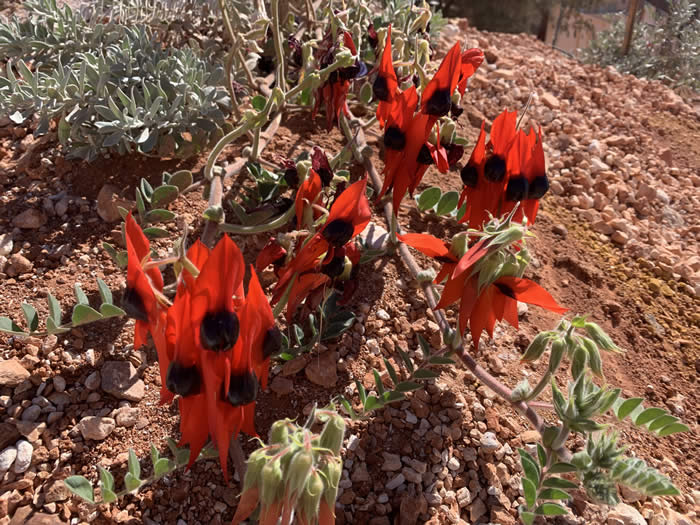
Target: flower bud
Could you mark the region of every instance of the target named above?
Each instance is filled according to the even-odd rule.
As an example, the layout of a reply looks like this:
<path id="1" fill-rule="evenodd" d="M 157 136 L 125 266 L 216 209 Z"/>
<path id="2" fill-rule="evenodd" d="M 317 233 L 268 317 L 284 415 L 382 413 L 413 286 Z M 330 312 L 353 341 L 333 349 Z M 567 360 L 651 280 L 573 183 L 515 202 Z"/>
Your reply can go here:
<path id="1" fill-rule="evenodd" d="M 514 225 L 509 228 L 502 232 L 501 232 L 493 239 L 491 244 L 494 245 L 498 244 L 509 245 L 522 239 L 524 232 L 522 226 Z"/>
<path id="2" fill-rule="evenodd" d="M 553 342 L 551 346 L 551 352 L 549 362 L 549 373 L 555 374 L 557 371 L 566 352 L 567 348 L 566 342 L 560 337 L 557 337 Z"/>
<path id="3" fill-rule="evenodd" d="M 530 385 L 527 379 L 523 379 L 525 380 L 520 381 L 512 391 L 510 401 L 517 402 L 521 401 L 527 398 L 531 391 Z"/>
<path id="4" fill-rule="evenodd" d="M 546 349 L 551 335 L 549 332 L 540 332 L 531 342 L 521 358 L 521 361 L 534 361 L 539 359 Z"/>
<path id="5" fill-rule="evenodd" d="M 584 326 L 586 331 L 591 339 L 601 348 L 605 350 L 618 352 L 622 351 L 612 340 L 607 333 L 602 330 L 597 324 L 588 321 Z"/>
<path id="6" fill-rule="evenodd" d="M 313 466 L 313 456 L 311 452 L 303 449 L 296 452 L 292 458 L 286 471 L 286 493 L 290 495 L 300 495 L 308 480 Z"/>
<path id="7" fill-rule="evenodd" d="M 321 469 L 325 476 L 326 481 L 326 485 L 324 493 L 324 499 L 332 509 L 333 508 L 336 500 L 339 483 L 342 473 L 342 462 L 338 457 L 328 459 L 326 464 Z"/>
<path id="8" fill-rule="evenodd" d="M 589 468 L 592 463 L 592 461 L 588 453 L 584 451 L 579 451 L 573 455 L 570 462 L 574 465 L 581 470 L 585 470 Z"/>
<path id="9" fill-rule="evenodd" d="M 321 433 L 320 447 L 331 450 L 336 455 L 338 455 L 342 446 L 345 430 L 345 420 L 339 415 L 332 415 L 326 423 L 326 424 Z"/>
<path id="10" fill-rule="evenodd" d="M 392 42 L 393 52 L 395 56 L 402 57 L 403 55 L 404 43 L 405 43 L 403 38 L 399 37 L 392 39 Z"/>
<path id="11" fill-rule="evenodd" d="M 445 121 L 442 125 L 440 129 L 440 133 L 441 141 L 447 144 L 451 144 L 453 142 L 453 138 L 456 132 L 456 125 L 452 119 L 445 117 Z"/>
<path id="12" fill-rule="evenodd" d="M 417 48 L 416 52 L 418 56 L 418 61 L 420 65 L 425 65 L 429 61 L 430 53 L 430 46 L 428 41 L 424 39 L 419 39 L 417 44 Z"/>
<path id="13" fill-rule="evenodd" d="M 310 475 L 301 495 L 300 502 L 300 515 L 306 518 L 306 522 L 315 523 L 316 519 L 310 519 L 318 516 L 320 502 L 324 489 L 324 483 L 320 474 L 314 469 L 314 472 Z"/>
<path id="14" fill-rule="evenodd" d="M 247 461 L 246 473 L 244 480 L 244 491 L 260 484 L 261 478 L 261 473 L 269 458 L 262 449 L 257 449 L 251 453 Z"/>
<path id="15" fill-rule="evenodd" d="M 372 84 L 366 81 L 362 86 L 359 93 L 359 98 L 362 103 L 367 104 L 371 102 L 373 94 Z"/>
<path id="16" fill-rule="evenodd" d="M 466 232 L 462 232 L 453 236 L 451 241 L 450 248 L 450 253 L 459 259 L 465 254 L 468 248 L 468 236 Z"/>
<path id="17" fill-rule="evenodd" d="M 270 428 L 269 439 L 270 444 L 286 444 L 288 440 L 289 430 L 288 431 L 289 419 L 279 420 L 274 422 Z"/>
<path id="18" fill-rule="evenodd" d="M 296 167 L 298 175 L 299 184 L 301 184 L 307 177 L 312 166 L 311 160 L 302 160 L 296 163 Z"/>
<path id="19" fill-rule="evenodd" d="M 588 360 L 591 371 L 597 376 L 603 378 L 602 366 L 602 362 L 600 354 L 598 347 L 595 342 L 590 339 L 584 337 L 582 339 L 582 343 L 588 354 Z"/>
<path id="20" fill-rule="evenodd" d="M 542 433 L 542 439 L 543 443 L 546 448 L 551 448 L 555 440 L 559 433 L 559 428 L 555 426 L 545 426 L 545 427 Z"/>
<path id="21" fill-rule="evenodd" d="M 430 9 L 421 9 L 421 13 L 419 17 L 415 19 L 409 28 L 409 34 L 417 31 L 418 30 L 425 32 L 428 24 L 431 19 L 431 13 Z"/>
<path id="22" fill-rule="evenodd" d="M 352 53 L 348 48 L 342 48 L 336 52 L 335 57 L 336 63 L 339 64 L 339 68 L 343 68 L 353 66 L 355 63 L 355 58 Z"/>
<path id="23" fill-rule="evenodd" d="M 262 470 L 260 475 L 261 479 L 261 492 L 260 499 L 263 506 L 268 506 L 279 500 L 281 496 L 283 488 L 283 474 L 279 459 L 266 463 Z"/>
<path id="24" fill-rule="evenodd" d="M 571 367 L 572 375 L 574 379 L 578 379 L 585 370 L 587 363 L 588 359 L 588 355 L 585 348 L 578 346 L 574 352 Z"/>

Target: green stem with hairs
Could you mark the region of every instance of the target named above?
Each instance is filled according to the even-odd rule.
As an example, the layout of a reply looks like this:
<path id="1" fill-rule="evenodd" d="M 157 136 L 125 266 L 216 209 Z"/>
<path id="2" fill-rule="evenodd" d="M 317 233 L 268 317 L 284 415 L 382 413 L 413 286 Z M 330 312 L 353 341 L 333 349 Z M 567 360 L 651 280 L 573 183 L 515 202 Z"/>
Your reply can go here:
<path id="1" fill-rule="evenodd" d="M 295 214 L 295 207 L 292 205 L 285 213 L 269 223 L 252 226 L 237 225 L 224 223 L 218 225 L 218 229 L 223 232 L 234 234 L 240 234 L 244 235 L 262 233 L 274 230 L 286 224 Z"/>

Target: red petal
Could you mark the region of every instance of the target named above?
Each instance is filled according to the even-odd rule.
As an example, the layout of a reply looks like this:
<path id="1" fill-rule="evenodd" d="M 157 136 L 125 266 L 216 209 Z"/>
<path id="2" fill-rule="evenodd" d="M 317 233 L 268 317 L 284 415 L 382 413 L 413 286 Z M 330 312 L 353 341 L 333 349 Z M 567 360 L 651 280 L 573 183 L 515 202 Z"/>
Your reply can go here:
<path id="1" fill-rule="evenodd" d="M 411 122 L 418 100 L 418 94 L 415 86 L 411 86 L 410 88 L 402 92 L 395 98 L 390 115 L 387 121 L 387 126 L 393 125 L 406 132 L 407 127 Z"/>
<path id="2" fill-rule="evenodd" d="M 454 91 L 459 77 L 461 66 L 460 44 L 456 43 L 446 55 L 434 76 L 425 88 L 422 94 L 422 106 L 421 111 L 425 112 L 425 106 L 435 92 L 439 90 L 448 90 L 451 95 Z"/>
<path id="3" fill-rule="evenodd" d="M 453 272 L 453 276 L 448 279 L 443 290 L 440 300 L 437 305 L 437 308 L 443 309 L 461 299 L 463 291 L 467 277 L 467 273 L 463 273 L 455 278 Z"/>
<path id="4" fill-rule="evenodd" d="M 466 281 L 464 286 L 463 286 L 459 312 L 459 324 L 460 334 L 464 334 L 467 326 L 467 322 L 471 316 L 477 299 L 477 293 L 478 281 L 476 277 L 472 277 Z"/>
<path id="5" fill-rule="evenodd" d="M 345 46 L 349 48 L 351 51 L 353 55 L 357 55 L 357 51 L 355 46 L 351 35 L 348 31 L 344 31 L 343 33 L 344 41 Z"/>
<path id="6" fill-rule="evenodd" d="M 295 202 L 295 208 L 297 223 L 299 227 L 303 227 L 303 214 L 305 206 L 315 203 L 316 200 L 321 192 L 322 184 L 320 177 L 315 171 L 310 170 L 306 178 L 302 183 L 297 191 Z M 308 203 L 304 202 L 305 199 Z"/>
<path id="7" fill-rule="evenodd" d="M 505 109 L 494 121 L 492 126 L 490 140 L 489 144 L 491 145 L 495 154 L 505 158 L 505 156 L 512 142 L 516 135 L 517 111 L 509 112 Z"/>
<path id="8" fill-rule="evenodd" d="M 491 335 L 496 321 L 492 303 L 494 286 L 490 285 L 480 294 L 473 308 L 470 320 L 470 328 L 472 336 L 472 340 L 475 350 L 478 350 L 478 346 L 481 334 L 485 328 Z"/>
<path id="9" fill-rule="evenodd" d="M 516 329 L 519 329 L 517 306 L 517 301 L 509 297 L 505 297 L 504 307 L 503 312 L 503 319 L 507 321 L 512 326 Z"/>
<path id="10" fill-rule="evenodd" d="M 371 217 L 371 212 L 368 200 L 365 193 L 368 178 L 364 177 L 347 188 L 337 197 L 330 210 L 328 218 L 324 226 L 335 220 L 342 220 L 353 224 L 354 228 L 353 237 L 362 232 L 369 222 Z"/>
<path id="11" fill-rule="evenodd" d="M 452 275 L 453 278 L 457 277 L 473 266 L 479 259 L 488 253 L 488 249 L 487 238 L 484 237 L 474 244 L 469 249 L 460 259 L 457 264 Z"/>
<path id="12" fill-rule="evenodd" d="M 467 85 L 468 78 L 472 76 L 484 60 L 484 54 L 480 49 L 475 48 L 469 49 L 463 52 L 461 56 L 461 64 L 460 75 L 458 85 L 458 89 L 461 95 L 464 95 Z"/>
<path id="13" fill-rule="evenodd" d="M 397 234 L 397 238 L 406 244 L 418 250 L 429 257 L 449 257 L 452 261 L 457 259 L 450 253 L 449 248 L 445 242 L 430 234 L 408 233 L 403 235 Z"/>
<path id="14" fill-rule="evenodd" d="M 307 296 L 311 291 L 326 283 L 330 279 L 324 274 L 309 273 L 298 277 L 292 288 L 287 305 L 286 316 L 287 322 L 290 322 L 298 306 Z"/>
<path id="15" fill-rule="evenodd" d="M 231 525 L 238 525 L 252 515 L 259 503 L 259 491 L 257 487 L 253 486 L 244 491 L 242 494 L 234 516 Z"/>
<path id="16" fill-rule="evenodd" d="M 282 257 L 286 255 L 286 251 L 277 241 L 273 236 L 268 242 L 261 252 L 259 254 L 256 260 L 255 269 L 259 272 L 261 272 L 271 264 L 278 260 Z"/>
<path id="17" fill-rule="evenodd" d="M 514 277 L 502 277 L 495 282 L 508 286 L 512 291 L 515 297 L 518 301 L 542 307 L 556 313 L 563 314 L 567 312 L 568 308 L 561 307 L 547 291 L 531 280 Z"/>

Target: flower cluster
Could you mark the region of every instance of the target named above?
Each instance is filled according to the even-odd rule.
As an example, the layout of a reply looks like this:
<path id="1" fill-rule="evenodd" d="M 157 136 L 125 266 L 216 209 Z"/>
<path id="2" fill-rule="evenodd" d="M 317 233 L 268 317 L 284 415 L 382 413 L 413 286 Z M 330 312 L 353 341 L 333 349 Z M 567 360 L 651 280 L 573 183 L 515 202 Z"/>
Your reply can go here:
<path id="1" fill-rule="evenodd" d="M 181 443 L 190 446 L 190 465 L 210 437 L 219 452 L 223 473 L 227 478 L 227 456 L 230 439 L 241 431 L 253 436 L 257 435 L 254 426 L 255 403 L 259 389 L 266 387 L 271 355 L 280 349 L 281 333 L 275 325 L 273 314 L 255 273 L 252 269 L 246 295 L 243 285 L 245 266 L 241 252 L 229 237 L 224 236 L 211 251 L 198 240 L 189 248 L 178 278 L 176 295 L 171 304 L 163 294 L 163 279 L 157 265 L 151 258 L 149 241 L 130 214 L 126 219 L 126 240 L 128 256 L 127 287 L 123 301 L 125 312 L 136 320 L 134 343 L 137 347 L 143 344 L 150 332 L 157 351 L 161 376 L 161 402 L 166 403 L 179 396 Z"/>
<path id="2" fill-rule="evenodd" d="M 389 27 L 376 78 L 373 85 L 375 97 L 379 100 L 376 116 L 384 131 L 385 161 L 383 185 L 379 193 L 379 199 L 392 190 L 394 208 L 397 210 L 406 192 L 413 193 L 430 165 L 435 164 L 441 173 L 445 173 L 457 159 L 450 155 L 440 139 L 440 130 L 437 126 L 437 135 L 434 145 L 429 139 L 433 129 L 440 118 L 448 115 L 453 105 L 452 98 L 456 89 L 463 96 L 467 86 L 467 81 L 483 61 L 483 53 L 477 49 L 469 49 L 462 52 L 459 43 L 455 44 L 444 59 L 433 77 L 422 92 L 420 99 L 415 85 L 403 91 L 399 88 L 399 80 L 393 66 L 391 43 L 391 28 Z M 445 142 L 449 145 L 451 137 L 447 137 Z M 459 153 L 461 157 L 461 148 L 456 148 Z"/>

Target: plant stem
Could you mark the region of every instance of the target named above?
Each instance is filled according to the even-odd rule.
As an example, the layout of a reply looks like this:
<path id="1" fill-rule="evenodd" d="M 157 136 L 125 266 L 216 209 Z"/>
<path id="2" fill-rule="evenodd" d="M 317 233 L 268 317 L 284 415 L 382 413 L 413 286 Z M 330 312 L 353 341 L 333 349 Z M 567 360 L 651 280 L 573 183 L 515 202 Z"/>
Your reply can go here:
<path id="1" fill-rule="evenodd" d="M 533 390 L 522 400 L 528 402 L 532 400 L 538 396 L 546 386 L 548 386 L 550 383 L 551 374 L 545 373 Z"/>
<path id="2" fill-rule="evenodd" d="M 235 234 L 240 234 L 244 235 L 262 233 L 277 229 L 285 224 L 294 216 L 295 210 L 293 204 L 285 213 L 277 218 L 273 222 L 252 226 L 247 226 L 222 223 L 217 226 L 220 231 Z"/>
<path id="3" fill-rule="evenodd" d="M 544 421 L 530 405 L 524 402 L 511 402 L 512 391 L 478 364 L 461 343 L 454 351 L 466 366 L 480 381 L 508 403 L 516 410 L 527 418 L 535 429 L 541 434 L 544 429 Z M 341 113 L 339 123 L 346 140 L 354 142 L 352 146 L 354 155 L 357 161 L 363 165 L 368 173 L 373 186 L 378 191 L 382 185 L 380 178 L 370 159 L 362 156 L 361 151 L 366 144 L 362 129 L 354 136 L 347 118 Z M 444 334 L 450 326 L 442 311 L 438 309 L 433 286 L 430 282 L 421 282 L 428 305 L 433 312 L 437 323 Z M 398 242 L 398 249 L 402 260 L 416 280 L 421 269 L 411 254 L 407 246 L 402 242 Z M 392 203 L 388 199 L 384 205 L 384 213 L 387 221 L 391 226 L 394 213 Z M 555 452 L 564 459 L 570 458 L 570 452 L 561 446 L 556 448 Z M 401 233 L 400 225 L 396 222 L 397 233 Z"/>
<path id="4" fill-rule="evenodd" d="M 555 439 L 552 444 L 552 449 L 556 452 L 561 456 L 558 449 L 562 449 L 568 437 L 570 432 L 567 423 L 563 422 L 561 427 L 559 433 Z"/>
<path id="5" fill-rule="evenodd" d="M 274 44 L 277 61 L 277 80 L 276 84 L 283 92 L 286 91 L 285 64 L 284 57 L 282 49 L 282 45 L 279 15 L 279 0 L 271 0 L 272 27 Z"/>

